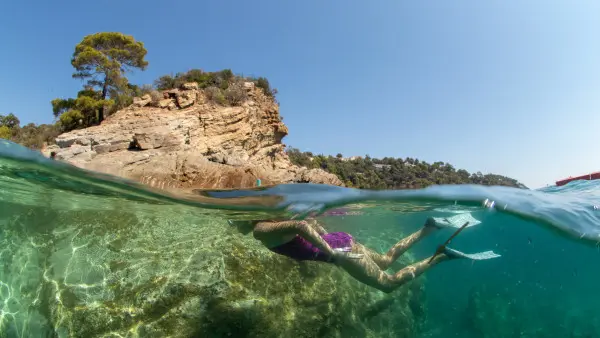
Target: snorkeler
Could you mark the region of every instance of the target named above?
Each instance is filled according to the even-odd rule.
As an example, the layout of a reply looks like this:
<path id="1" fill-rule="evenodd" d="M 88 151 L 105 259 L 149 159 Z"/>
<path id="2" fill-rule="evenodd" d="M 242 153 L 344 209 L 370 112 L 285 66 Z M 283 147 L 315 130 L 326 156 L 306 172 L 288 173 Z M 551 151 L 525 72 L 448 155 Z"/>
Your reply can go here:
<path id="1" fill-rule="evenodd" d="M 280 221 L 260 221 L 244 222 L 228 221 L 232 225 L 237 226 L 238 230 L 244 233 L 252 232 L 253 236 L 273 252 L 298 260 L 312 260 L 332 263 L 342 268 L 360 282 L 388 293 L 419 276 L 433 266 L 443 261 L 458 258 L 464 258 L 478 260 L 500 257 L 491 251 L 474 254 L 466 254 L 447 247 L 449 241 L 467 226 L 469 222 L 464 223 L 445 243 L 439 246 L 434 255 L 421 261 L 408 266 L 393 274 L 388 274 L 385 270 L 413 245 L 438 229 L 456 226 L 448 222 L 442 222 L 430 217 L 422 228 L 397 243 L 385 254 L 377 253 L 355 241 L 350 234 L 343 232 L 328 233 L 315 221 L 311 222 L 294 220 Z"/>

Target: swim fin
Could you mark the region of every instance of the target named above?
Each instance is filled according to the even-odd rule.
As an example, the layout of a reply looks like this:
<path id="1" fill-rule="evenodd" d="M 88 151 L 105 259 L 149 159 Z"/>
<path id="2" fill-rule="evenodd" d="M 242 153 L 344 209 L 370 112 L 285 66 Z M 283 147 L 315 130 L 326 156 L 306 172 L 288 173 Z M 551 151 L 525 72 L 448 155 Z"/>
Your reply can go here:
<path id="1" fill-rule="evenodd" d="M 455 258 L 464 258 L 472 260 L 485 260 L 494 258 L 501 257 L 501 255 L 497 254 L 490 250 L 491 251 L 486 251 L 472 254 L 468 254 L 452 249 L 448 247 L 444 247 L 444 251 L 443 252 L 450 257 Z"/>
<path id="2" fill-rule="evenodd" d="M 475 218 L 469 213 L 464 213 L 449 217 L 430 217 L 426 223 L 431 224 L 439 228 L 459 228 L 467 222 L 469 223 L 466 227 L 471 227 L 480 224 L 481 222 Z"/>
<path id="3" fill-rule="evenodd" d="M 435 253 L 430 259 L 427 263 L 431 263 L 435 258 L 437 256 L 442 253 L 445 253 L 446 249 L 446 247 L 452 240 L 455 237 L 463 230 L 467 227 L 469 226 L 469 222 L 466 222 L 453 233 L 442 245 L 438 246 Z M 427 220 L 429 221 L 428 222 L 432 219 L 431 218 Z"/>

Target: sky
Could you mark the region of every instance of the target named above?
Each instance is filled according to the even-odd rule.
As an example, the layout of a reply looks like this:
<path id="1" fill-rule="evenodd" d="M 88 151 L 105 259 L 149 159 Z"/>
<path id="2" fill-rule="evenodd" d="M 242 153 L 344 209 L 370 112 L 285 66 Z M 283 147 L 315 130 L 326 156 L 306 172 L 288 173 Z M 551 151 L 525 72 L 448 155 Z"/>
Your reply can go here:
<path id="1" fill-rule="evenodd" d="M 562 178 L 600 170 L 600 157 L 597 152 L 600 141 L 600 1 L 390 1 L 317 0 L 293 1 L 125 1 L 22 1 L 7 1 L 0 12 L 0 113 L 15 113 L 23 123 L 52 123 L 51 99 L 73 97 L 83 84 L 72 76 L 71 57 L 75 46 L 86 35 L 104 31 L 116 31 L 132 35 L 147 47 L 149 68 L 128 75 L 133 84 L 151 84 L 158 76 L 199 68 L 208 72 L 228 68 L 239 74 L 265 76 L 279 92 L 280 112 L 291 131 L 283 143 L 313 153 L 412 158 L 429 162 L 442 161 L 472 172 L 495 173 L 513 177 L 531 188 L 543 187 Z"/>

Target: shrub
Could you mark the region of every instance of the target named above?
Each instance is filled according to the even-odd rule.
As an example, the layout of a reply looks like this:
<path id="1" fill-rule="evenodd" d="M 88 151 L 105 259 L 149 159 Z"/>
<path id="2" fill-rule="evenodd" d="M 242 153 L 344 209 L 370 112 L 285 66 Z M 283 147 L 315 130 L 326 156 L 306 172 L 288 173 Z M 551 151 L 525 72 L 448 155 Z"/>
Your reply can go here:
<path id="1" fill-rule="evenodd" d="M 69 131 L 75 129 L 79 126 L 83 125 L 85 117 L 83 113 L 78 110 L 73 109 L 64 113 L 59 117 L 59 121 L 61 126 L 65 131 Z"/>
<path id="2" fill-rule="evenodd" d="M 184 77 L 186 81 L 184 82 L 196 82 L 199 84 L 205 81 L 206 79 L 206 73 L 204 72 L 200 69 L 191 69 L 191 70 L 184 74 L 183 77 Z"/>
<path id="3" fill-rule="evenodd" d="M 129 106 L 133 103 L 133 95 L 127 94 L 115 94 L 117 95 L 113 95 L 114 104 L 106 108 L 105 115 L 108 116 L 112 115 L 119 110 Z"/>
<path id="4" fill-rule="evenodd" d="M 277 94 L 277 90 L 273 88 L 273 90 L 270 86 L 269 80 L 263 77 L 259 77 L 259 78 L 255 80 L 256 86 L 263 89 L 264 93 L 268 96 L 273 97 Z"/>
<path id="5" fill-rule="evenodd" d="M 166 90 L 175 88 L 175 78 L 169 75 L 165 75 L 158 78 L 160 79 L 155 80 L 154 85 L 158 90 Z"/>
<path id="6" fill-rule="evenodd" d="M 12 139 L 15 142 L 27 147 L 34 149 L 41 149 L 44 143 L 52 144 L 55 143 L 55 138 L 61 133 L 59 126 L 55 124 L 48 124 L 36 125 L 31 123 L 20 128 L 14 128 Z"/>
<path id="7" fill-rule="evenodd" d="M 235 83 L 225 90 L 224 94 L 225 98 L 227 101 L 231 106 L 235 106 L 239 105 L 245 101 L 246 101 L 247 97 L 247 95 L 246 91 L 241 84 L 242 83 Z"/>
<path id="8" fill-rule="evenodd" d="M 149 94 L 150 95 L 152 99 L 151 104 L 154 105 L 158 104 L 159 101 L 163 99 L 163 97 L 162 93 L 156 90 L 152 90 Z"/>
<path id="9" fill-rule="evenodd" d="M 12 134 L 12 130 L 7 126 L 4 125 L 0 126 L 0 138 L 5 139 L 11 139 Z"/>
<path id="10" fill-rule="evenodd" d="M 197 82 L 200 88 L 217 87 L 223 90 L 227 89 L 234 76 L 233 72 L 229 69 L 227 69 L 217 72 L 205 72 L 200 69 L 192 69 L 184 73 L 178 73 L 174 76 L 166 75 L 161 77 L 155 81 L 155 87 L 160 90 L 179 88 L 184 84 L 190 82 Z"/>
<path id="11" fill-rule="evenodd" d="M 182 73 L 176 73 L 175 76 L 165 75 L 154 81 L 154 86 L 159 90 L 166 90 L 176 88 L 180 88 L 184 83 L 193 82 L 198 83 L 199 87 L 205 89 L 211 87 L 217 87 L 224 91 L 229 88 L 230 85 L 239 81 L 251 81 L 256 83 L 256 86 L 262 88 L 265 94 L 269 96 L 274 97 L 278 90 L 270 87 L 269 81 L 263 77 L 256 78 L 250 77 L 245 77 L 242 75 L 235 75 L 230 68 L 215 72 L 205 72 L 200 69 L 192 69 Z"/>
<path id="12" fill-rule="evenodd" d="M 222 105 L 226 105 L 227 101 L 221 89 L 213 86 L 206 88 L 205 93 L 207 99 Z"/>
<path id="13" fill-rule="evenodd" d="M 234 75 L 231 69 L 225 69 L 219 72 L 221 77 L 225 80 L 227 81 L 231 81 L 234 77 Z"/>

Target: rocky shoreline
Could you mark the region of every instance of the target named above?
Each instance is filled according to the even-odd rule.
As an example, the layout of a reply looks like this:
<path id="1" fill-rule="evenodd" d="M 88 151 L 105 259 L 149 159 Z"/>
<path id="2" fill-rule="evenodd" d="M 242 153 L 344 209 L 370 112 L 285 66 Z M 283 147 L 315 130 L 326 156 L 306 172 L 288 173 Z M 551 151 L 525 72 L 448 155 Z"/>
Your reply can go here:
<path id="1" fill-rule="evenodd" d="M 343 186 L 342 182 L 334 175 L 319 169 L 309 169 L 293 165 L 287 155 L 282 140 L 288 133 L 288 129 L 282 121 L 277 103 L 251 82 L 246 82 L 242 85 L 246 99 L 237 106 L 221 105 L 208 100 L 206 90 L 200 89 L 196 83 L 186 83 L 181 88 L 162 91 L 162 97 L 143 96 L 135 99 L 132 105 L 111 115 L 99 125 L 62 134 L 56 138 L 56 144 L 45 148 L 41 151 L 47 156 L 54 151 L 56 159 L 65 161 L 82 168 L 135 180 L 156 188 L 247 188 L 255 186 L 258 178 L 266 185 L 285 183 L 316 183 Z"/>

